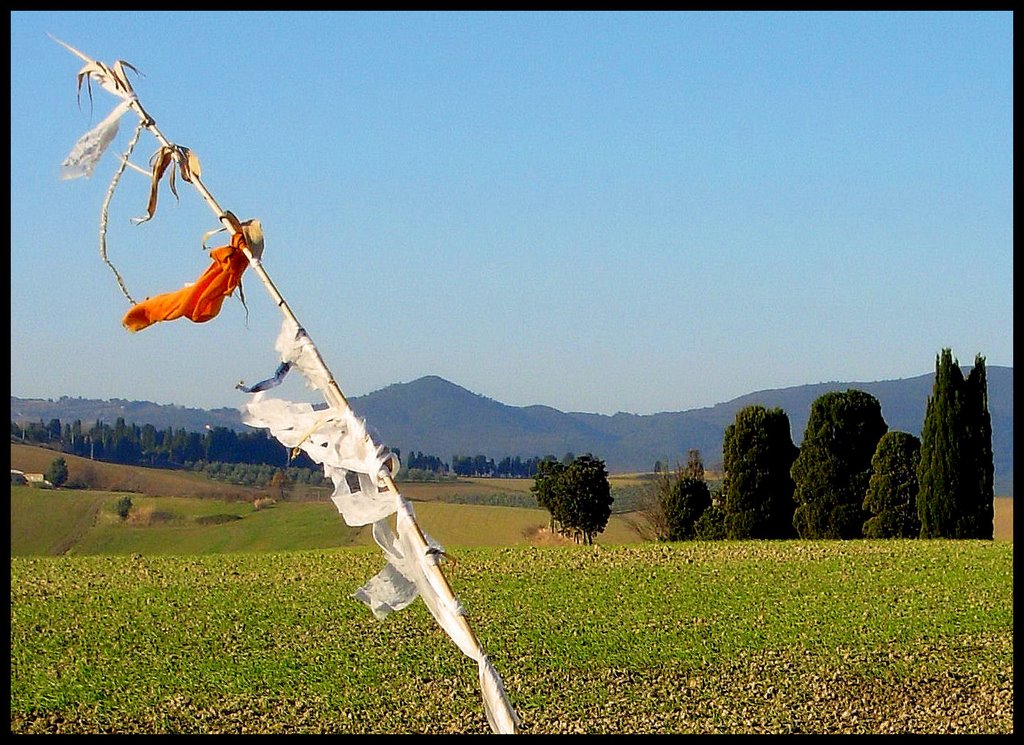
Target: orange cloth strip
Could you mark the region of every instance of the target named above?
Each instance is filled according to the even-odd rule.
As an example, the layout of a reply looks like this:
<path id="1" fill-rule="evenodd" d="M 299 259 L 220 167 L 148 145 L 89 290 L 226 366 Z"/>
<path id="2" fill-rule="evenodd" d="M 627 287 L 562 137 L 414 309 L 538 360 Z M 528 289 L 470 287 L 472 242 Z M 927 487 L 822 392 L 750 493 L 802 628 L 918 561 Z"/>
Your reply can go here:
<path id="1" fill-rule="evenodd" d="M 246 245 L 242 233 L 237 233 L 232 236 L 230 245 L 211 250 L 212 264 L 195 283 L 180 290 L 151 297 L 133 306 L 123 318 L 122 323 L 131 332 L 137 332 L 157 322 L 171 320 L 184 316 L 197 323 L 203 323 L 215 317 L 220 311 L 224 298 L 230 296 L 240 283 L 242 274 L 249 264 L 247 257 L 241 249 Z"/>

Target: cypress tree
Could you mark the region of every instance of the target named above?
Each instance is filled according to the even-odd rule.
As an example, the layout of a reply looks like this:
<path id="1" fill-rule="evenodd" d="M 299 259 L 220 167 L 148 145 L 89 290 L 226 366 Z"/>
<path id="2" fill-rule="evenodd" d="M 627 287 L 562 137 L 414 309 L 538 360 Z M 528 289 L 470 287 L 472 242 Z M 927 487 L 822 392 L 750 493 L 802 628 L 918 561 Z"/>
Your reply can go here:
<path id="1" fill-rule="evenodd" d="M 972 537 L 992 540 L 994 528 L 994 461 L 992 449 L 992 433 L 987 391 L 987 376 L 984 357 L 976 355 L 974 366 L 965 381 L 965 409 L 968 414 L 965 433 L 970 455 L 967 465 L 969 470 L 964 477 L 963 482 L 974 486 L 976 490 L 971 503 L 965 504 L 965 513 L 971 516 L 965 529 Z"/>
<path id="2" fill-rule="evenodd" d="M 959 417 L 959 405 L 955 381 L 963 377 L 953 361 L 950 349 L 944 349 L 937 357 L 932 394 L 928 399 L 922 432 L 920 458 L 918 468 L 919 493 L 917 502 L 922 538 L 942 537 L 951 532 L 955 511 L 954 507 L 959 481 L 959 469 L 953 465 L 959 462 L 959 439 L 956 435 L 953 420 Z"/>
<path id="3" fill-rule="evenodd" d="M 986 372 L 984 358 L 976 355 L 975 365 L 966 380 L 950 349 L 943 349 L 936 359 L 936 371 L 932 394 L 929 398 L 921 440 L 921 458 L 918 469 L 919 490 L 917 507 L 921 522 L 921 537 L 992 539 L 993 535 L 993 460 L 991 440 L 991 421 L 988 409 Z"/>
<path id="4" fill-rule="evenodd" d="M 864 523 L 863 530 L 864 536 L 870 538 L 917 538 L 920 533 L 920 521 L 916 508 L 918 489 L 917 468 L 920 450 L 920 440 L 912 434 L 899 431 L 889 431 L 880 439 L 872 461 L 872 471 L 863 507 L 874 516 Z"/>
<path id="5" fill-rule="evenodd" d="M 793 524 L 794 503 L 793 498 L 794 484 L 789 472 L 799 451 L 792 441 L 789 418 L 781 408 L 768 409 L 760 405 L 750 405 L 737 412 L 735 421 L 726 428 L 723 441 L 723 465 L 725 472 L 723 487 L 724 532 L 728 538 L 737 539 L 759 538 L 776 539 L 797 537 Z"/>
<path id="6" fill-rule="evenodd" d="M 849 389 L 844 392 L 832 391 L 824 394 L 813 402 L 804 437 L 791 472 L 795 486 L 794 496 L 797 506 L 793 516 L 793 524 L 802 538 L 858 538 L 862 536 L 863 524 L 869 516 L 863 506 L 872 470 L 871 461 L 880 439 L 888 430 L 878 400 L 872 395 L 858 389 Z"/>

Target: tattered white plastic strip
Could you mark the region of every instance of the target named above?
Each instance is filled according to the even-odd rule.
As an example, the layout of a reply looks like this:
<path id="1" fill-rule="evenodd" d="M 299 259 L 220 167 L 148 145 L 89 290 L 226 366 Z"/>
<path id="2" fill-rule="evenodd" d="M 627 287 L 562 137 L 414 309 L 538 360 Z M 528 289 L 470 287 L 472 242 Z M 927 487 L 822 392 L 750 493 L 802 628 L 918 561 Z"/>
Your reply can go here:
<path id="1" fill-rule="evenodd" d="M 389 492 L 381 489 L 377 480 L 362 472 L 353 472 L 357 479 L 358 489 L 353 490 L 349 481 L 349 471 L 324 464 L 324 471 L 331 478 L 335 488 L 331 498 L 348 525 L 353 526 L 369 525 L 387 517 L 394 512 L 393 500 Z M 394 465 L 396 472 L 398 466 Z"/>
<path id="2" fill-rule="evenodd" d="M 315 462 L 322 465 L 336 487 L 332 499 L 348 525 L 355 526 L 370 524 L 393 513 L 396 507 L 390 493 L 379 489 L 378 476 L 386 464 L 397 470 L 396 456 L 375 445 L 366 433 L 364 425 L 350 409 L 341 410 L 331 407 L 315 411 L 310 403 L 296 403 L 266 397 L 260 391 L 244 407 L 242 422 L 250 426 L 266 428 L 288 449 L 300 448 Z M 348 472 L 356 473 L 360 489 L 354 491 L 348 483 Z"/>
<path id="3" fill-rule="evenodd" d="M 274 348 L 280 353 L 282 362 L 290 363 L 298 369 L 307 380 L 307 385 L 317 390 L 326 391 L 331 379 L 325 374 L 326 367 L 319 356 L 319 352 L 306 332 L 291 318 L 285 316 Z"/>
<path id="4" fill-rule="evenodd" d="M 489 724 L 496 733 L 516 733 L 520 720 L 510 705 L 500 677 L 470 630 L 465 618 L 465 610 L 443 582 L 438 565 L 444 555 L 443 548 L 416 527 L 413 506 L 400 495 L 396 495 L 396 536 L 385 519 L 373 524 L 373 536 L 389 561 L 384 569 L 352 595 L 369 606 L 377 618 L 382 619 L 392 612 L 406 607 L 419 595 L 437 622 L 464 654 L 477 662 L 482 695 Z"/>
<path id="5" fill-rule="evenodd" d="M 80 137 L 61 166 L 60 178 L 66 180 L 82 177 L 91 177 L 98 162 L 118 132 L 120 119 L 131 107 L 131 100 L 122 100 L 101 123 Z"/>

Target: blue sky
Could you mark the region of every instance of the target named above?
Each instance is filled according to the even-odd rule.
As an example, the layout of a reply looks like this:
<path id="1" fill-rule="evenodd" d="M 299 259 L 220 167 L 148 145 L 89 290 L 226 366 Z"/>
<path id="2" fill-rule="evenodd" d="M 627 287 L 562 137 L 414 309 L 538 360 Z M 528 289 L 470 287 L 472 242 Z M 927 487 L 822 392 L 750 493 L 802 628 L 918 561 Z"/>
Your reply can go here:
<path id="1" fill-rule="evenodd" d="M 11 12 L 11 393 L 21 397 L 128 398 L 199 407 L 241 406 L 247 398 L 233 386 L 272 375 L 280 314 L 252 271 L 242 280 L 249 312 L 233 297 L 211 323 L 166 322 L 131 336 L 119 323 L 129 305 L 98 251 L 100 213 L 109 183 L 136 121 L 130 116 L 91 179 L 59 180 L 59 167 L 78 137 L 105 117 L 117 101 L 99 88 L 76 104 L 77 59 L 46 36 L 53 35 L 101 61 L 127 60 L 143 73 L 132 79 L 140 99 L 167 138 L 199 154 L 205 183 L 219 203 L 242 218 L 259 217 L 266 233 L 264 265 L 349 397 L 432 374 L 513 406 L 544 404 L 564 411 L 653 413 L 706 407 L 757 390 L 828 381 L 872 381 L 928 374 L 945 346 L 966 365 L 980 352 L 990 365 L 1012 365 L 1012 15 L 1008 13 L 867 13 L 131 12 Z M 149 181 L 129 170 L 111 201 L 107 253 L 136 298 L 177 289 L 207 268 L 201 237 L 220 224 L 192 187 L 180 183 L 177 203 L 164 185 L 155 219 L 139 226 L 128 219 L 144 213 Z M 316 402 L 315 393 L 291 378 L 277 394 Z M 144 167 L 158 143 L 145 132 L 132 160 Z"/>

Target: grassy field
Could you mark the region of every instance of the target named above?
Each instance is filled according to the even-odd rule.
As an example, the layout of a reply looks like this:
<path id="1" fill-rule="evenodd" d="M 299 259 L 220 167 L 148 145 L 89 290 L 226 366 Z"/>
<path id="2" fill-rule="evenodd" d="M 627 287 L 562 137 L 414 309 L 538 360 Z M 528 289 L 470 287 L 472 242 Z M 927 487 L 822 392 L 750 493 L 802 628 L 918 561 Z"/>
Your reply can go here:
<path id="1" fill-rule="evenodd" d="M 11 486 L 11 556 L 43 556 L 140 553 L 147 555 L 167 554 L 190 555 L 252 551 L 286 551 L 373 545 L 369 529 L 348 527 L 331 502 L 282 502 L 257 510 L 251 502 L 190 497 L 155 497 L 117 492 L 54 490 Z M 411 498 L 421 527 L 450 551 L 460 547 L 554 545 L 567 542 L 546 532 L 547 514 L 544 510 L 443 502 L 428 489 L 414 489 L 420 499 Z M 612 515 L 605 530 L 595 538 L 599 545 L 625 545 L 642 542 L 628 515 Z M 996 499 L 996 541 L 1012 540 L 1012 499 Z M 115 510 L 118 500 L 127 495 L 134 504 L 127 520 L 120 520 Z"/>
<path id="2" fill-rule="evenodd" d="M 1013 543 L 1007 541 L 916 541 L 730 542 L 552 547 L 466 547 L 446 572 L 528 733 L 1013 733 Z M 349 595 L 383 566 L 377 549 L 357 546 L 323 550 L 180 556 L 13 557 L 11 561 L 11 733 L 486 733 L 475 667 L 436 626 L 421 601 L 379 622 Z"/>
<path id="3" fill-rule="evenodd" d="M 284 551 L 374 545 L 368 527 L 353 528 L 346 525 L 332 502 L 282 502 L 258 510 L 249 502 L 187 497 L 154 497 L 116 492 L 52 490 L 11 486 L 11 556 L 118 554 L 165 554 L 188 555 L 252 551 Z M 437 501 L 412 501 L 421 527 L 449 550 L 463 546 L 520 546 L 559 543 L 563 540 L 546 535 L 547 514 L 544 510 L 448 503 Z M 627 544 L 641 541 L 625 517 L 614 516 L 596 542 L 607 544 Z M 115 505 L 125 495 L 133 502 L 127 521 L 119 519 Z"/>
<path id="4" fill-rule="evenodd" d="M 27 487 L 11 487 L 11 555 L 73 555 L 103 553 L 204 554 L 231 551 L 283 551 L 373 544 L 369 529 L 347 527 L 323 488 L 262 510 L 254 510 L 254 501 L 269 494 L 266 489 L 215 482 L 198 473 L 116 465 L 60 454 L 47 449 L 11 443 L 12 467 L 31 472 L 44 472 L 55 457 L 64 457 L 68 464 L 70 480 L 87 473 L 91 481 L 104 486 L 102 491 L 43 490 Z M 461 478 L 455 481 L 399 483 L 401 494 L 414 503 L 421 526 L 445 547 L 538 545 L 564 542 L 546 533 L 547 515 L 530 496 L 531 479 Z M 628 516 L 613 515 L 597 542 L 622 544 L 641 541 Z M 134 502 L 129 520 L 122 522 L 116 516 L 116 502 L 126 494 Z M 613 488 L 634 486 L 643 480 L 634 475 L 616 475 L 609 478 Z"/>

